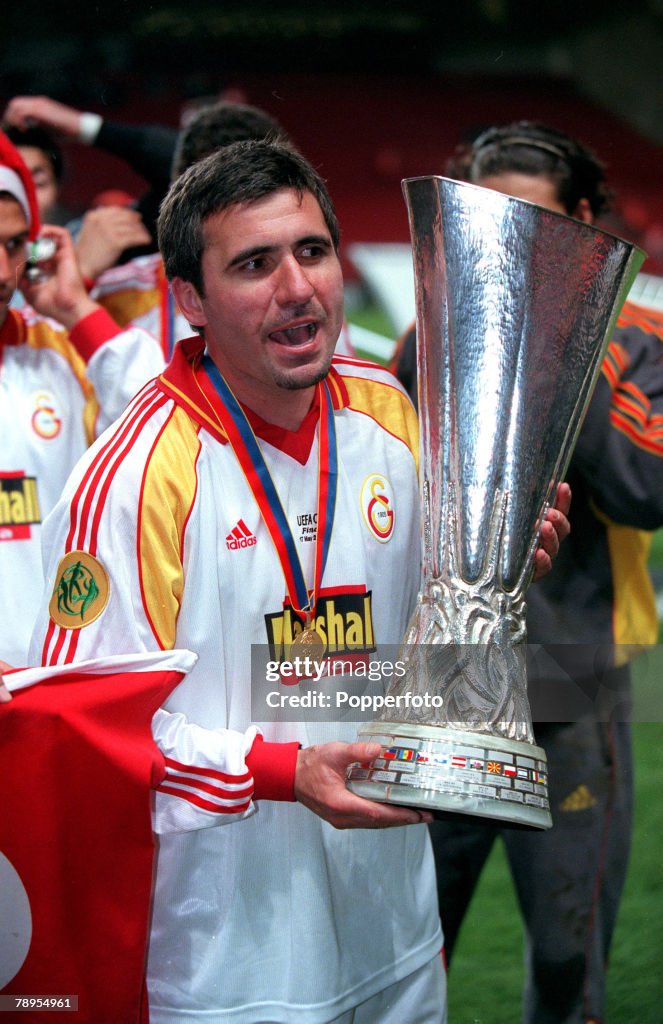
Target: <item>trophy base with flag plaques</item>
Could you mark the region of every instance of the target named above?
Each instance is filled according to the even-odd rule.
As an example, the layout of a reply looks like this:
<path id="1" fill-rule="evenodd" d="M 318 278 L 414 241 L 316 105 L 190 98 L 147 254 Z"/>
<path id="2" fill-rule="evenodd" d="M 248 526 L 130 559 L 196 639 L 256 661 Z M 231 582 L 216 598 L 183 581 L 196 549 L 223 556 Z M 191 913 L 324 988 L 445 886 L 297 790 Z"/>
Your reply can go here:
<path id="1" fill-rule="evenodd" d="M 552 825 L 548 796 L 546 755 L 543 749 L 526 741 L 515 741 L 488 734 L 400 722 L 377 721 L 362 726 L 361 741 L 381 743 L 381 754 L 369 764 L 352 765 L 348 774 L 348 787 L 356 794 L 373 800 L 415 806 L 422 809 L 489 818 L 527 827 L 546 829 Z"/>

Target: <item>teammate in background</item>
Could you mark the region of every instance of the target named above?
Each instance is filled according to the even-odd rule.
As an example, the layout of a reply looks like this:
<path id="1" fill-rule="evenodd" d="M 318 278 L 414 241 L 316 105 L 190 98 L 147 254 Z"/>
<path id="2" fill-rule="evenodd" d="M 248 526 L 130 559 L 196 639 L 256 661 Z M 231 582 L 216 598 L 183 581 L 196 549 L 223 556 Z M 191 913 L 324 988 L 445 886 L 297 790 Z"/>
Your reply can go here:
<path id="1" fill-rule="evenodd" d="M 80 270 L 89 289 L 100 273 L 117 262 L 123 255 L 142 247 L 156 248 L 156 243 L 151 243 L 150 232 L 143 222 L 141 211 L 116 203 L 88 211 L 74 222 L 58 202 L 63 170 L 62 152 L 55 136 L 68 137 L 76 110 L 40 97 L 25 97 L 26 107 L 19 102 L 15 109 L 10 102 L 5 112 L 5 133 L 15 145 L 33 176 L 42 223 L 66 225 L 75 235 L 76 254 Z M 58 116 L 50 118 L 46 115 L 52 110 L 51 103 Z M 18 293 L 13 305 L 21 305 Z"/>
<path id="2" fill-rule="evenodd" d="M 148 968 L 150 1019 L 157 1024 L 203 1015 L 240 1022 L 428 1024 L 446 1020 L 445 982 L 430 844 L 425 828 L 384 828 L 428 821 L 429 814 L 365 801 L 345 789 L 347 764 L 375 756 L 378 745 L 352 742 L 356 727 L 323 721 L 256 724 L 251 701 L 251 645 L 271 645 L 278 660 L 296 655 L 295 636 L 313 639 L 325 616 L 333 616 L 340 657 L 367 658 L 403 635 L 420 578 L 411 554 L 418 549 L 417 424 L 410 401 L 386 369 L 332 357 L 343 320 L 343 284 L 338 255 L 338 223 L 325 186 L 307 162 L 289 147 L 262 142 L 237 143 L 195 164 L 175 181 L 159 215 L 160 247 L 177 302 L 198 334 L 179 345 L 166 372 L 142 391 L 117 427 L 82 459 L 49 523 L 46 544 L 50 587 L 61 584 L 72 546 L 68 534 L 71 514 L 80 538 L 95 535 L 75 557 L 98 586 L 81 625 L 44 600 L 31 648 L 34 662 L 71 663 L 94 656 L 186 646 L 198 654 L 197 664 L 154 719 L 153 730 L 170 768 L 157 792 L 155 828 L 160 833 Z M 361 512 L 368 474 L 382 479 L 395 526 L 386 545 Z M 546 567 L 569 523 L 556 511 L 544 531 L 548 553 L 538 551 L 537 561 Z M 112 473 L 88 490 L 110 446 L 118 452 Z M 237 529 L 254 542 L 238 548 L 232 541 Z M 314 539 L 297 524 L 316 522 Z"/>
<path id="3" fill-rule="evenodd" d="M 104 151 L 124 161 L 148 183 L 148 190 L 136 200 L 135 207 L 149 234 L 149 242 L 144 243 L 143 255 L 156 249 L 156 221 L 160 204 L 170 185 L 172 166 L 180 130 L 185 127 L 201 107 L 213 105 L 220 100 L 238 106 L 246 104 L 246 98 L 241 89 L 234 87 L 226 87 L 215 97 L 198 97 L 183 104 L 180 111 L 180 128 L 163 124 L 135 124 L 111 120 L 96 113 L 80 110 L 46 96 L 18 95 L 9 101 L 3 115 L 5 123 L 18 133 L 34 129 L 43 130 L 63 141 L 78 143 Z M 122 262 L 140 253 L 119 256 Z"/>
<path id="4" fill-rule="evenodd" d="M 657 615 L 647 564 L 651 532 L 663 525 L 663 324 L 629 302 L 623 308 L 567 474 L 574 496 L 571 538 L 562 548 L 553 574 L 528 592 L 528 643 L 542 646 L 528 666 L 536 738 L 548 755 L 553 829 L 546 833 L 507 830 L 484 821 L 474 824 L 435 822 L 431 827 L 437 870 L 439 903 L 449 963 L 464 915 L 495 838 L 503 838 L 525 926 L 527 956 L 524 1016 L 525 1024 L 586 1024 L 604 1019 L 605 974 L 618 908 L 627 871 L 632 821 L 632 777 L 629 657 L 657 639 Z M 609 197 L 602 165 L 586 147 L 565 134 L 539 124 L 520 122 L 487 130 L 470 146 L 460 147 L 447 169 L 448 174 L 593 223 L 607 208 Z M 395 371 L 416 402 L 415 331 L 411 328 L 397 350 Z M 576 708 L 564 703 L 574 693 Z"/>
<path id="5" fill-rule="evenodd" d="M 26 273 L 26 244 L 40 233 L 40 222 L 32 176 L 14 146 L 0 133 L 0 435 L 0 643 L 3 658 L 15 666 L 24 665 L 43 581 L 40 550 L 41 522 L 57 501 L 71 468 L 96 435 L 120 414 L 136 391 L 162 367 L 163 361 L 154 339 L 139 330 L 122 331 L 87 293 L 78 270 L 71 239 L 62 227 L 45 227 L 40 235 L 54 242 L 56 254 L 44 265 L 45 277 L 31 280 Z M 32 306 L 9 308 L 18 285 Z"/>
<path id="6" fill-rule="evenodd" d="M 146 231 L 147 241 L 132 243 L 118 257 L 121 262 L 156 250 L 155 226 L 159 205 L 170 185 L 170 170 L 178 133 L 178 128 L 165 125 L 136 125 L 108 120 L 95 113 L 80 110 L 45 96 L 15 96 L 8 104 L 3 115 L 4 123 L 20 131 L 36 127 L 52 132 L 58 139 L 94 147 L 109 153 L 124 161 L 148 182 L 148 188 L 135 204 L 138 217 Z"/>

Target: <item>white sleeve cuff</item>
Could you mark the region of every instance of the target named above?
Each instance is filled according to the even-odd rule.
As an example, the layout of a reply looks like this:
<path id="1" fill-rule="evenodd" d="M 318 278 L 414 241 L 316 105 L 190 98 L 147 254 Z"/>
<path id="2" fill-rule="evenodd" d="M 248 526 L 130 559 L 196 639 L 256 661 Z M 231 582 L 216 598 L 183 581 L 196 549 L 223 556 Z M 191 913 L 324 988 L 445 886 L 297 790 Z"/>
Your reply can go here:
<path id="1" fill-rule="evenodd" d="M 95 141 L 103 122 L 103 118 L 98 114 L 89 112 L 85 112 L 80 115 L 79 122 L 79 131 L 78 135 L 79 141 L 87 145 L 92 145 Z"/>
<path id="2" fill-rule="evenodd" d="M 250 816 L 255 810 L 253 802 L 254 780 L 246 764 L 246 758 L 255 740 L 258 729 L 253 725 L 244 733 L 223 729 L 206 729 L 188 721 L 182 713 L 170 713 L 161 708 L 155 714 L 152 721 L 152 734 L 165 760 L 165 778 L 157 788 L 153 816 L 153 829 L 157 834 L 198 830 L 225 824 Z"/>

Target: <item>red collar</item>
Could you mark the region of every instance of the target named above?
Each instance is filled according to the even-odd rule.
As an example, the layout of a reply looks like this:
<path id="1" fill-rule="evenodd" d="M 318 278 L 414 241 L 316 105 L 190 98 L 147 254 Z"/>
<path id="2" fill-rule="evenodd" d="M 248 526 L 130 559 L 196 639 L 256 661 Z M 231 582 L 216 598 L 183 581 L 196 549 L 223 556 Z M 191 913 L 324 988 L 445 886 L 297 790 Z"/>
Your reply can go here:
<path id="1" fill-rule="evenodd" d="M 9 307 L 5 321 L 0 329 L 0 346 L 15 346 L 21 344 L 25 341 L 25 324 L 19 312 L 15 309 Z"/>
<path id="2" fill-rule="evenodd" d="M 212 434 L 222 443 L 227 443 L 227 438 L 217 418 L 215 411 L 220 400 L 207 376 L 198 370 L 205 343 L 199 336 L 178 342 L 171 361 L 160 378 L 160 386 L 166 393 L 185 409 L 192 418 Z M 255 412 L 243 406 L 255 435 L 304 465 L 308 460 L 315 436 L 319 415 L 319 404 L 316 390 L 316 398 L 298 430 L 291 431 L 266 421 Z M 332 366 L 327 377 L 334 409 L 341 409 L 348 404 L 347 390 L 341 376 Z"/>

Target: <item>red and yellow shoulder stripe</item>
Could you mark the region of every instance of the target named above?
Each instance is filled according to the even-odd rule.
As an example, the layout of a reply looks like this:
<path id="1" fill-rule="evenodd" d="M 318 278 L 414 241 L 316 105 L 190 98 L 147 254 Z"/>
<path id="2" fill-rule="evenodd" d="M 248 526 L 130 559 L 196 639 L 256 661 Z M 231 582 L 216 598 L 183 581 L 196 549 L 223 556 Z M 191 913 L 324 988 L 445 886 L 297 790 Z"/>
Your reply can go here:
<path id="1" fill-rule="evenodd" d="M 328 380 L 342 393 L 342 405 L 371 418 L 384 430 L 408 446 L 417 464 L 419 447 L 417 415 L 408 396 L 390 371 L 373 363 L 346 357 L 335 357 Z"/>

